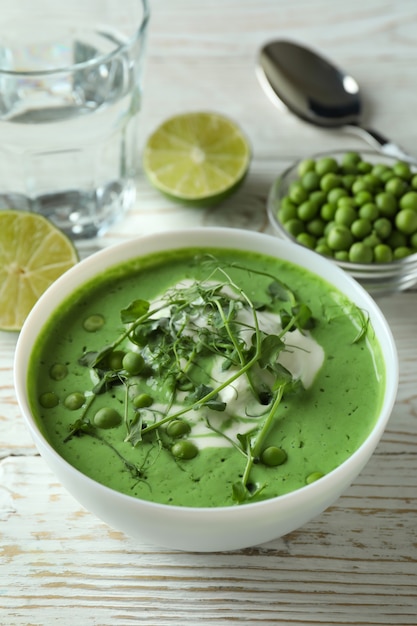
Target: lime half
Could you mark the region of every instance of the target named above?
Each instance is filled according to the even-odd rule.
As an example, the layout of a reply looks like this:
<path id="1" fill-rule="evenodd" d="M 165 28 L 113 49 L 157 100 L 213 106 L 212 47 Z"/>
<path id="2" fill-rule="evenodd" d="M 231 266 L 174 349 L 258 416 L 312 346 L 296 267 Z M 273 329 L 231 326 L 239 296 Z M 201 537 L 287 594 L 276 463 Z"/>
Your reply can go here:
<path id="1" fill-rule="evenodd" d="M 175 200 L 199 206 L 210 206 L 218 203 L 236 190 L 247 172 L 250 160 L 250 149 L 248 141 L 238 126 L 231 120 L 215 113 L 205 112 L 184 113 L 169 119 L 156 129 L 146 143 L 144 154 L 144 169 L 152 185 L 160 191 Z"/>
<path id="2" fill-rule="evenodd" d="M 78 254 L 71 240 L 48 220 L 40 215 L 33 213 L 11 210 L 0 210 L 0 330 L 19 331 L 30 311 L 42 293 L 61 275 L 78 261 Z"/>

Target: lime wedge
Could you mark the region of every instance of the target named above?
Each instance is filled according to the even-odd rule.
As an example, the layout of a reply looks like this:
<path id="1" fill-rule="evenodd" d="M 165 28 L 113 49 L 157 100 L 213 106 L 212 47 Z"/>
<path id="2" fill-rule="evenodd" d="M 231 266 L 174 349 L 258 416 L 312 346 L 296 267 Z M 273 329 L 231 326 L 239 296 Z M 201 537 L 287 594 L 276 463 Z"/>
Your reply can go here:
<path id="1" fill-rule="evenodd" d="M 67 236 L 40 214 L 11 210 L 0 210 L 0 330 L 19 331 L 30 311 L 42 293 L 61 275 L 78 261 L 78 254 L 73 244 Z"/>
<path id="2" fill-rule="evenodd" d="M 170 198 L 188 204 L 200 206 L 210 206 L 218 203 L 232 193 L 243 180 L 248 169 L 250 160 L 250 148 L 247 140 L 238 126 L 232 121 L 215 113 L 205 112 L 196 112 L 178 115 L 167 120 L 148 138 L 144 152 L 144 169 L 152 185 Z"/>

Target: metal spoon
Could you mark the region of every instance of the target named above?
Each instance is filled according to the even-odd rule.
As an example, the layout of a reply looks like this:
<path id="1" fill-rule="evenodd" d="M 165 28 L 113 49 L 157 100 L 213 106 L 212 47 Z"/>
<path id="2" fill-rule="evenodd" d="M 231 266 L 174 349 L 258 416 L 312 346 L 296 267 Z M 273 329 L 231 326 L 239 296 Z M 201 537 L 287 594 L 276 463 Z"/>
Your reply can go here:
<path id="1" fill-rule="evenodd" d="M 327 128 L 343 128 L 354 132 L 370 143 L 373 147 L 390 156 L 401 159 L 415 162 L 416 160 L 378 132 L 361 125 L 361 111 L 362 107 L 359 86 L 353 77 L 338 68 L 312 50 L 294 42 L 278 40 L 266 44 L 260 51 L 256 71 L 261 85 L 274 103 L 285 107 L 304 121 Z"/>

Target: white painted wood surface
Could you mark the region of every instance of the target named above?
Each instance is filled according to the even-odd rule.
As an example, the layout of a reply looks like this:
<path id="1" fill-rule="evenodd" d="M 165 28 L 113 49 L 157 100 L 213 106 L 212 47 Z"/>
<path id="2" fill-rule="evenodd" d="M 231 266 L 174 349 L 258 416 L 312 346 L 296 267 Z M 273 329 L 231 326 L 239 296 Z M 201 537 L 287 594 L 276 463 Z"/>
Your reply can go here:
<path id="1" fill-rule="evenodd" d="M 263 546 L 229 553 L 201 554 L 166 551 L 133 540 L 113 530 L 84 510 L 64 491 L 35 450 L 16 405 L 12 379 L 12 365 L 16 336 L 0 332 L 0 624 L 7 626 L 45 626 L 50 624 L 92 626 L 231 624 L 417 625 L 417 290 L 379 300 L 395 335 L 400 357 L 400 384 L 397 403 L 384 437 L 365 470 L 333 507 L 294 533 Z M 254 72 L 256 51 L 263 42 L 279 36 L 299 40 L 322 50 L 329 57 L 349 70 L 364 88 L 368 122 L 417 156 L 417 3 L 413 0 L 216 0 L 153 0 L 140 147 L 153 128 L 169 115 L 187 110 L 210 109 L 232 116 L 245 129 L 253 148 L 253 164 L 243 188 L 220 208 L 204 211 L 175 206 L 151 189 L 143 177 L 139 178 L 137 206 L 99 242 L 93 242 L 83 253 L 139 234 L 194 225 L 222 225 L 268 231 L 264 200 L 275 175 L 294 158 L 331 148 L 364 147 L 360 140 L 339 132 L 327 132 L 308 126 L 275 109 L 259 87 Z"/>

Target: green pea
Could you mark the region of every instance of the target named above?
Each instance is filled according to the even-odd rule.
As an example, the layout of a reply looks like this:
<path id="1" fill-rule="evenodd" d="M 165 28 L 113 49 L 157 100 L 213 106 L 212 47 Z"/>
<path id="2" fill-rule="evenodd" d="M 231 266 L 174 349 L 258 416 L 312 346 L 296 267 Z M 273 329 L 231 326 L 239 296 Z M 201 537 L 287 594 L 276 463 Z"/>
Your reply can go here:
<path id="1" fill-rule="evenodd" d="M 384 184 L 390 180 L 391 178 L 395 177 L 395 174 L 392 168 L 388 168 L 388 169 L 381 173 L 381 180 Z"/>
<path id="2" fill-rule="evenodd" d="M 136 352 L 132 351 L 128 351 L 123 355 L 122 360 L 122 369 L 126 370 L 129 374 L 133 375 L 137 375 L 143 370 L 145 363 L 144 359 L 142 355 Z"/>
<path id="3" fill-rule="evenodd" d="M 291 201 L 291 200 L 288 196 L 285 196 L 281 199 L 280 204 L 280 208 L 288 208 L 286 207 L 293 208 L 297 206 Z"/>
<path id="4" fill-rule="evenodd" d="M 79 392 L 72 392 L 65 398 L 64 403 L 65 407 L 71 410 L 76 410 L 80 408 L 84 403 L 85 401 L 85 397 L 83 393 Z"/>
<path id="5" fill-rule="evenodd" d="M 324 203 L 320 210 L 320 214 L 323 219 L 324 220 L 329 222 L 329 221 L 333 220 L 337 209 L 337 205 L 329 203 Z"/>
<path id="6" fill-rule="evenodd" d="M 369 191 L 363 190 L 355 194 L 355 201 L 357 205 L 357 206 L 361 206 L 370 202 L 373 200 L 373 196 Z"/>
<path id="7" fill-rule="evenodd" d="M 391 249 L 388 245 L 384 244 L 380 244 L 374 247 L 374 261 L 377 263 L 390 263 L 393 258 L 393 254 Z"/>
<path id="8" fill-rule="evenodd" d="M 325 226 L 324 233 L 323 233 L 326 239 L 326 244 L 327 242 L 327 237 L 331 230 L 336 226 L 336 222 L 334 220 L 330 220 L 332 221 L 327 222 Z"/>
<path id="9" fill-rule="evenodd" d="M 39 400 L 40 405 L 44 408 L 52 408 L 56 407 L 59 403 L 59 399 L 57 395 L 53 392 L 45 392 L 40 395 Z"/>
<path id="10" fill-rule="evenodd" d="M 411 179 L 410 184 L 412 189 L 416 189 L 417 191 L 417 174 L 414 174 L 412 178 Z"/>
<path id="11" fill-rule="evenodd" d="M 339 206 L 336 211 L 334 219 L 337 224 L 345 225 L 349 227 L 357 218 L 357 211 L 353 207 L 345 206 Z"/>
<path id="12" fill-rule="evenodd" d="M 353 263 L 371 263 L 373 260 L 373 249 L 362 242 L 356 242 L 352 244 L 349 250 L 349 261 Z"/>
<path id="13" fill-rule="evenodd" d="M 294 237 L 295 237 L 299 234 L 304 231 L 304 225 L 302 221 L 298 219 L 291 219 L 286 222 L 283 225 L 285 229 L 286 230 Z"/>
<path id="14" fill-rule="evenodd" d="M 414 233 L 410 238 L 410 242 L 411 246 L 415 249 L 417 249 L 417 233 Z"/>
<path id="15" fill-rule="evenodd" d="M 195 457 L 198 453 L 198 449 L 196 445 L 192 442 L 188 440 L 181 440 L 175 443 L 174 443 L 171 449 L 173 456 L 179 459 L 184 460 L 189 460 Z"/>
<path id="16" fill-rule="evenodd" d="M 345 250 L 349 249 L 352 243 L 353 238 L 351 233 L 347 226 L 340 224 L 336 224 L 330 231 L 327 236 L 327 243 L 330 249 L 337 251 L 338 250 Z"/>
<path id="17" fill-rule="evenodd" d="M 400 198 L 399 203 L 400 209 L 411 209 L 415 211 L 417 211 L 417 192 L 415 191 L 410 191 L 406 193 Z"/>
<path id="18" fill-rule="evenodd" d="M 330 172 L 325 174 L 322 178 L 320 182 L 320 186 L 323 191 L 327 193 L 332 189 L 336 188 L 341 186 L 341 177 L 334 173 Z"/>
<path id="19" fill-rule="evenodd" d="M 297 217 L 297 209 L 296 205 L 291 202 L 286 203 L 281 203 L 280 209 L 278 211 L 277 216 L 279 220 L 283 223 L 289 220 Z"/>
<path id="20" fill-rule="evenodd" d="M 412 177 L 412 173 L 409 164 L 403 161 L 399 161 L 393 165 L 393 170 L 396 176 L 397 176 L 407 181 L 409 181 Z"/>
<path id="21" fill-rule="evenodd" d="M 84 320 L 83 324 L 83 328 L 88 332 L 95 332 L 101 329 L 104 325 L 105 321 L 104 317 L 100 314 L 92 314 Z"/>
<path id="22" fill-rule="evenodd" d="M 311 202 L 316 206 L 320 208 L 326 201 L 327 196 L 326 193 L 321 190 L 317 190 L 310 193 L 309 200 Z"/>
<path id="23" fill-rule="evenodd" d="M 298 165 L 297 171 L 298 175 L 300 178 L 302 177 L 308 172 L 314 171 L 315 167 L 315 160 L 311 158 L 307 158 L 300 161 Z"/>
<path id="24" fill-rule="evenodd" d="M 386 182 L 385 188 L 386 192 L 391 193 L 398 198 L 402 196 L 406 191 L 408 187 L 407 183 L 402 179 L 395 176 Z"/>
<path id="25" fill-rule="evenodd" d="M 337 203 L 339 199 L 344 198 L 348 196 L 348 192 L 344 188 L 340 187 L 335 187 L 330 190 L 327 195 L 327 201 L 331 203 Z"/>
<path id="26" fill-rule="evenodd" d="M 349 260 L 349 254 L 348 250 L 339 250 L 334 252 L 334 257 L 337 261 L 348 262 Z"/>
<path id="27" fill-rule="evenodd" d="M 171 437 L 175 438 L 182 437 L 185 435 L 189 434 L 191 429 L 189 423 L 184 420 L 180 419 L 175 419 L 168 423 L 166 430 L 167 434 Z"/>
<path id="28" fill-rule="evenodd" d="M 317 253 L 327 257 L 332 257 L 333 255 L 332 250 L 324 243 L 317 243 L 315 249 Z"/>
<path id="29" fill-rule="evenodd" d="M 288 195 L 291 201 L 298 205 L 307 200 L 308 196 L 307 192 L 299 181 L 293 181 L 290 186 Z"/>
<path id="30" fill-rule="evenodd" d="M 376 190 L 382 186 L 380 179 L 372 173 L 368 173 L 363 175 L 363 180 L 366 184 L 368 189 L 372 191 Z"/>
<path id="31" fill-rule="evenodd" d="M 345 188 L 349 191 L 351 190 L 354 183 L 357 177 L 353 174 L 346 174 L 342 176 L 342 183 L 344 187 Z"/>
<path id="32" fill-rule="evenodd" d="M 119 413 L 114 409 L 110 407 L 103 407 L 96 412 L 94 416 L 93 421 L 94 425 L 101 429 L 110 429 L 116 427 L 121 423 L 122 419 Z"/>
<path id="33" fill-rule="evenodd" d="M 381 176 L 385 173 L 391 171 L 391 169 L 386 164 L 378 163 L 379 164 L 375 164 L 372 168 L 371 173 L 379 179 L 381 179 Z"/>
<path id="34" fill-rule="evenodd" d="M 58 381 L 62 380 L 67 376 L 68 372 L 68 367 L 64 364 L 58 363 L 54 363 L 51 367 L 49 371 L 49 374 L 52 380 Z"/>
<path id="35" fill-rule="evenodd" d="M 318 159 L 315 166 L 316 172 L 320 175 L 318 176 L 323 176 L 329 173 L 334 173 L 338 171 L 339 167 L 337 161 L 332 157 L 323 157 Z"/>
<path id="36" fill-rule="evenodd" d="M 351 208 L 356 208 L 357 204 L 355 200 L 355 198 L 349 196 L 347 197 L 340 197 L 337 202 L 337 207 L 340 208 L 348 207 Z"/>
<path id="37" fill-rule="evenodd" d="M 363 218 L 357 218 L 351 225 L 351 231 L 354 236 L 359 239 L 363 239 L 363 238 L 371 233 L 372 229 L 372 224 L 369 219 Z"/>
<path id="38" fill-rule="evenodd" d="M 357 168 L 357 165 L 361 162 L 361 158 L 360 154 L 354 151 L 348 151 L 343 155 L 341 163 L 344 168 L 355 166 L 353 167 Z"/>
<path id="39" fill-rule="evenodd" d="M 301 183 L 305 190 L 310 191 L 310 192 L 319 189 L 320 185 L 320 176 L 314 171 L 307 171 L 301 178 Z"/>
<path id="40" fill-rule="evenodd" d="M 373 226 L 375 233 L 383 240 L 387 239 L 391 235 L 392 229 L 392 224 L 390 220 L 386 218 L 379 218 L 374 222 Z"/>
<path id="41" fill-rule="evenodd" d="M 407 242 L 407 240 L 406 236 L 402 233 L 396 230 L 391 233 L 386 242 L 392 249 L 396 249 L 397 248 L 406 246 Z"/>
<path id="42" fill-rule="evenodd" d="M 117 371 L 123 369 L 123 360 L 125 353 L 120 350 L 114 350 L 107 356 L 106 361 L 107 366 L 112 370 Z"/>
<path id="43" fill-rule="evenodd" d="M 325 222 L 321 219 L 319 218 L 315 218 L 306 224 L 306 230 L 312 235 L 316 237 L 319 237 L 323 235 L 325 226 Z"/>
<path id="44" fill-rule="evenodd" d="M 381 239 L 374 230 L 373 232 L 362 240 L 363 244 L 371 248 L 376 248 L 374 247 L 382 243 Z"/>
<path id="45" fill-rule="evenodd" d="M 351 189 L 352 193 L 356 196 L 358 194 L 362 192 L 369 192 L 369 187 L 368 183 L 361 178 L 357 178 L 355 182 L 353 184 Z"/>
<path id="46" fill-rule="evenodd" d="M 153 399 L 149 394 L 145 393 L 141 393 L 134 396 L 132 401 L 133 405 L 136 409 L 145 408 L 151 406 L 153 403 Z"/>
<path id="47" fill-rule="evenodd" d="M 402 246 L 395 249 L 394 248 L 393 255 L 395 260 L 398 260 L 406 257 L 412 254 L 412 250 L 408 247 L 406 246 Z"/>
<path id="48" fill-rule="evenodd" d="M 319 207 L 312 203 L 307 200 L 298 206 L 297 212 L 297 216 L 300 220 L 307 221 L 312 219 L 318 214 Z"/>
<path id="49" fill-rule="evenodd" d="M 316 238 L 312 235 L 310 233 L 304 232 L 299 234 L 296 238 L 297 242 L 306 247 L 312 249 L 314 249 L 316 245 Z"/>
<path id="50" fill-rule="evenodd" d="M 412 209 L 401 209 L 397 214 L 395 220 L 395 224 L 398 230 L 403 233 L 407 235 L 411 235 L 417 231 L 417 212 Z"/>
<path id="51" fill-rule="evenodd" d="M 263 464 L 272 467 L 278 466 L 283 464 L 287 459 L 287 453 L 282 449 L 275 446 L 269 446 L 262 451 L 260 459 Z"/>
<path id="52" fill-rule="evenodd" d="M 388 192 L 381 192 L 376 195 L 374 199 L 376 205 L 380 212 L 383 216 L 390 217 L 394 216 L 397 210 L 397 201 L 394 195 Z"/>
<path id="53" fill-rule="evenodd" d="M 372 166 L 369 162 L 361 160 L 357 165 L 358 171 L 364 174 L 370 173 L 372 170 Z"/>
<path id="54" fill-rule="evenodd" d="M 318 480 L 324 476 L 325 475 L 321 472 L 318 471 L 314 472 L 313 472 L 306 477 L 306 483 L 309 484 L 310 484 Z"/>
<path id="55" fill-rule="evenodd" d="M 376 220 L 379 216 L 379 211 L 377 207 L 373 202 L 369 202 L 360 206 L 358 213 L 360 218 L 363 218 L 368 219 L 372 222 Z"/>

